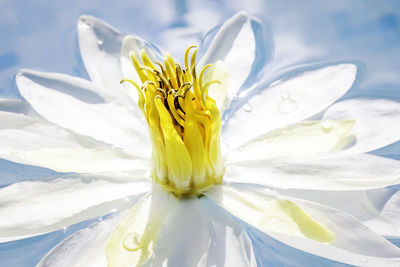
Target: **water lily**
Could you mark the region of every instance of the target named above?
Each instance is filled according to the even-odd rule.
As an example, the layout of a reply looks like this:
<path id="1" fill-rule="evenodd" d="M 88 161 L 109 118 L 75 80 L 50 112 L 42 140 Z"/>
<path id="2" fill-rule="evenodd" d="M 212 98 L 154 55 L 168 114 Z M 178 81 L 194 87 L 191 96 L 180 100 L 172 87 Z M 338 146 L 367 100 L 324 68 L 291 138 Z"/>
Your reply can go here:
<path id="1" fill-rule="evenodd" d="M 18 182 L 0 189 L 0 235 L 3 242 L 57 230 L 75 223 L 108 214 L 104 219 L 71 235 L 46 255 L 39 266 L 130 266 L 138 264 L 181 266 L 257 266 L 251 241 L 238 218 L 285 244 L 330 259 L 356 265 L 399 264 L 400 250 L 380 235 L 398 236 L 395 217 L 396 207 L 388 202 L 398 200 L 388 186 L 398 184 L 400 179 L 400 162 L 366 153 L 400 140 L 400 135 L 393 129 L 398 129 L 400 104 L 389 100 L 353 99 L 336 102 L 352 87 L 357 75 L 357 67 L 349 62 L 304 70 L 270 83 L 253 83 L 260 71 L 262 44 L 257 36 L 258 22 L 239 12 L 209 35 L 200 48 L 207 48 L 198 63 L 196 48 L 188 48 L 181 65 L 168 53 L 163 55 L 155 46 L 136 36 L 123 35 L 105 22 L 90 16 L 82 16 L 78 22 L 79 43 L 82 57 L 91 81 L 62 74 L 22 70 L 17 74 L 16 81 L 20 94 L 28 103 L 1 99 L 0 156 L 6 160 L 54 169 L 59 174 L 38 180 Z"/>

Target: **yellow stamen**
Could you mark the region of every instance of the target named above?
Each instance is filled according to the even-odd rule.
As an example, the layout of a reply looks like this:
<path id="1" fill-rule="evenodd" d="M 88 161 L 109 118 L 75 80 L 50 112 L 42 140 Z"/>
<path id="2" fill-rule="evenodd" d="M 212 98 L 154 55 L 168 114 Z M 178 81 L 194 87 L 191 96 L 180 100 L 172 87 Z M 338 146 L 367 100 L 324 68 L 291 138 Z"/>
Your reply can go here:
<path id="1" fill-rule="evenodd" d="M 197 48 L 190 56 L 190 50 L 196 47 L 192 46 L 186 50 L 184 62 L 185 68 L 176 63 L 170 54 L 166 54 L 163 63 L 157 62 L 152 62 L 144 49 L 140 53 L 141 63 L 136 54 L 131 52 L 132 62 L 143 84 L 141 88 L 135 83 L 129 79 L 124 79 L 120 82 L 131 82 L 139 92 L 139 106 L 143 113 L 150 129 L 153 148 L 152 165 L 153 180 L 169 191 L 179 197 L 186 196 L 198 196 L 213 185 L 221 182 L 224 170 L 220 149 L 219 137 L 221 128 L 221 121 L 218 109 L 213 99 L 208 96 L 207 88 L 211 85 L 220 81 L 213 81 L 203 84 L 203 77 L 210 64 L 201 69 L 199 76 L 196 70 L 196 64 Z"/>

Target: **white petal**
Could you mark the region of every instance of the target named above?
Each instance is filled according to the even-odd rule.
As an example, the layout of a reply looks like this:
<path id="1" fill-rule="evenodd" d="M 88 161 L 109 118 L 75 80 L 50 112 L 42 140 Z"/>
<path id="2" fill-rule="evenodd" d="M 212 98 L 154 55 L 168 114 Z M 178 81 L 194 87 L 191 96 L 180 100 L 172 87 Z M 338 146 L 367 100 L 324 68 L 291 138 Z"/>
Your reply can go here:
<path id="1" fill-rule="evenodd" d="M 134 81 L 140 86 L 141 82 L 138 75 L 133 65 L 130 55 L 131 52 L 135 52 L 139 59 L 140 57 L 140 53 L 143 48 L 153 62 L 160 61 L 160 54 L 157 48 L 153 45 L 145 41 L 137 36 L 131 35 L 127 35 L 123 38 L 122 43 L 120 57 L 122 73 L 124 78 L 128 78 Z"/>
<path id="2" fill-rule="evenodd" d="M 116 98 L 111 94 L 105 88 L 101 87 L 90 81 L 80 78 L 64 74 L 56 73 L 48 73 L 31 70 L 23 69 L 17 74 L 16 79 L 17 85 L 20 86 L 19 84 L 23 78 L 35 81 L 39 85 L 47 87 L 59 92 L 70 95 L 87 103 L 101 103 L 114 101 Z"/>
<path id="3" fill-rule="evenodd" d="M 94 172 L 119 171 L 141 169 L 145 167 L 147 160 L 135 157 L 86 137 L 80 136 L 46 122 L 19 114 L 0 111 L 0 120 L 2 123 L 0 126 L 0 157 L 20 163 L 45 167 L 62 172 Z"/>
<path id="4" fill-rule="evenodd" d="M 118 225 L 113 232 L 108 241 L 105 250 L 109 267 L 130 266 L 138 266 L 147 263 L 148 259 L 152 256 L 167 213 L 171 209 L 176 205 L 177 200 L 174 195 L 158 187 L 153 187 L 153 191 L 137 202 L 132 208 L 128 214 Z"/>
<path id="5" fill-rule="evenodd" d="M 380 99 L 353 99 L 336 103 L 329 108 L 324 115 L 324 118 L 331 119 L 352 119 L 356 121 L 355 126 L 351 132 L 354 135 L 355 139 L 354 145 L 344 152 L 347 153 L 359 153 L 371 151 L 393 143 L 400 140 L 400 103 L 388 100 Z"/>
<path id="6" fill-rule="evenodd" d="M 324 243 L 330 243 L 334 240 L 334 236 L 332 232 L 311 217 L 294 202 L 280 197 L 271 193 L 269 194 L 258 195 L 251 191 L 239 190 L 229 185 L 219 186 L 208 191 L 205 194 L 210 197 L 220 205 L 239 218 L 265 232 L 274 232 L 298 237 L 307 238 Z M 237 184 L 238 188 L 241 184 Z"/>
<path id="7" fill-rule="evenodd" d="M 121 46 L 122 37 L 121 33 L 108 24 L 92 16 L 85 15 L 80 17 L 77 24 L 80 50 L 84 64 L 91 80 L 100 86 L 108 89 L 109 93 L 119 97 L 122 92 L 119 85 L 122 75 L 119 58 Z"/>
<path id="8" fill-rule="evenodd" d="M 60 229 L 69 225 L 108 213 L 114 209 L 124 208 L 128 205 L 130 200 L 128 197 L 144 193 L 149 190 L 151 184 L 148 179 L 143 178 L 143 173 L 131 173 L 130 182 L 125 182 L 118 181 L 116 172 L 110 177 L 102 175 L 100 176 L 88 175 L 66 175 L 52 180 L 32 181 L 28 181 L 14 184 L 0 189 L 0 212 L 1 216 L 0 225 L 0 241 L 12 240 L 25 235 L 36 235 Z"/>
<path id="9" fill-rule="evenodd" d="M 228 98 L 227 103 L 235 96 L 248 77 L 252 69 L 252 66 L 256 59 L 256 51 L 255 34 L 252 27 L 250 18 L 248 16 L 245 12 L 239 12 L 223 24 L 209 46 L 207 51 L 199 63 L 200 68 L 210 63 L 214 63 L 222 59 L 226 64 L 228 75 L 228 88 L 226 97 Z"/>
<path id="10" fill-rule="evenodd" d="M 337 191 L 352 190 L 362 190 L 380 188 L 400 183 L 400 162 L 395 160 L 367 154 L 355 154 L 357 155 L 342 156 L 317 159 L 304 157 L 283 161 L 244 161 L 239 163 L 231 164 L 226 166 L 226 173 L 224 177 L 225 181 L 252 183 L 275 187 L 285 189 L 304 189 Z"/>
<path id="11" fill-rule="evenodd" d="M 397 230 L 396 224 L 399 225 L 400 220 L 398 215 L 400 206 L 393 205 L 400 194 L 393 196 L 394 193 L 396 193 L 396 189 L 388 188 L 379 188 L 381 189 L 350 191 L 334 191 L 312 190 L 301 190 L 297 189 L 293 190 L 277 190 L 278 193 L 284 195 L 289 195 L 298 198 L 306 199 L 315 202 L 323 204 L 339 210 L 347 212 L 362 222 L 375 232 L 381 235 L 390 236 L 398 236 L 400 234 Z M 391 209 L 390 216 L 387 212 Z"/>
<path id="12" fill-rule="evenodd" d="M 400 238 L 400 191 L 397 191 L 388 201 L 380 212 L 379 217 L 373 219 L 366 222 L 365 223 L 367 226 L 375 230 L 375 229 L 381 234 L 389 237 Z"/>
<path id="13" fill-rule="evenodd" d="M 253 252 L 252 244 L 243 228 L 239 223 L 234 221 L 230 215 L 222 211 L 206 198 L 200 198 L 182 199 L 178 201 L 167 217 L 162 231 L 160 235 L 154 255 L 149 264 L 152 266 L 162 266 L 167 263 L 170 266 L 200 267 L 207 266 L 257 266 L 255 260 Z"/>
<path id="14" fill-rule="evenodd" d="M 270 87 L 253 96 L 244 107 L 236 111 L 223 127 L 223 136 L 225 140 L 231 148 L 235 148 L 274 129 L 282 127 L 308 118 L 322 111 L 345 94 L 351 87 L 355 79 L 357 69 L 355 65 L 349 64 L 339 64 L 301 73 L 284 81 L 280 81 L 271 85 Z"/>
<path id="15" fill-rule="evenodd" d="M 28 71 L 22 71 L 17 77 L 17 84 L 21 94 L 33 107 L 38 112 L 49 121 L 64 128 L 69 129 L 79 134 L 88 136 L 124 149 L 129 152 L 136 155 L 147 156 L 150 154 L 150 144 L 148 137 L 147 129 L 143 121 L 139 119 L 140 114 L 137 107 L 133 107 L 129 109 L 120 106 L 114 103 L 105 103 L 99 99 L 93 92 L 89 97 L 78 95 L 73 96 L 68 93 L 72 90 L 81 91 L 85 93 L 89 92 L 85 84 L 81 84 L 82 80 L 70 77 L 67 79 L 60 80 L 57 74 L 43 73 Z M 53 83 L 57 83 L 57 87 L 54 91 Z M 95 86 L 92 82 L 91 87 L 95 90 Z M 71 83 L 73 87 L 71 90 Z"/>
<path id="16" fill-rule="evenodd" d="M 400 263 L 400 249 L 395 246 L 380 236 L 372 232 L 353 217 L 343 212 L 318 204 L 304 200 L 286 197 L 282 198 L 268 190 L 246 189 L 244 187 L 220 186 L 208 192 L 206 194 L 233 214 L 282 242 L 301 250 L 320 256 L 350 264 L 376 266 L 388 263 Z M 335 239 L 329 245 L 307 238 L 302 237 L 298 235 L 293 227 L 285 233 L 283 230 L 287 229 L 285 225 L 291 222 L 289 219 L 279 221 L 282 214 L 278 214 L 276 209 L 268 210 L 264 203 L 274 199 L 286 199 L 298 206 L 316 221 L 323 225 L 333 233 Z M 264 205 L 262 211 L 254 208 L 254 206 Z"/>
<path id="17" fill-rule="evenodd" d="M 105 254 L 105 246 L 109 237 L 116 226 L 126 215 L 126 210 L 113 215 L 99 222 L 94 223 L 90 226 L 75 233 L 60 243 L 44 256 L 37 266 L 40 267 L 79 267 L 83 266 L 88 267 L 107 267 L 107 260 Z"/>
<path id="18" fill-rule="evenodd" d="M 323 121 L 306 121 L 288 126 L 284 128 L 272 131 L 242 146 L 237 149 L 226 154 L 227 162 L 232 163 L 236 161 L 243 161 L 271 159 L 290 157 L 296 156 L 325 154 L 334 151 L 340 150 L 346 145 L 347 135 L 353 126 L 355 121 L 347 120 L 325 120 Z"/>

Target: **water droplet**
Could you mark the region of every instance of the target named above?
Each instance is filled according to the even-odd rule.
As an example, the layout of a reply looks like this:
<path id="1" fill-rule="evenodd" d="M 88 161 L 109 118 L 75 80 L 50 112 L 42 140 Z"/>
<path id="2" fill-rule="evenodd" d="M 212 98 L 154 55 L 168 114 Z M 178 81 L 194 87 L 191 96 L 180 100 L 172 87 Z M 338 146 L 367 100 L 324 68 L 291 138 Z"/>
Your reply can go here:
<path id="1" fill-rule="evenodd" d="M 100 40 L 97 40 L 98 45 L 101 46 L 103 44 L 103 40 L 99 39 Z"/>
<path id="2" fill-rule="evenodd" d="M 364 263 L 368 262 L 368 259 L 366 257 L 362 256 L 361 257 L 360 255 L 359 260 Z"/>
<path id="3" fill-rule="evenodd" d="M 288 94 L 282 94 L 281 97 L 281 99 L 278 104 L 277 107 L 278 112 L 282 114 L 288 114 L 292 112 L 297 109 L 298 105 L 296 101 L 291 98 L 290 97 Z"/>
<path id="4" fill-rule="evenodd" d="M 117 211 L 119 210 L 115 208 L 113 208 L 109 211 L 112 213 L 116 212 Z"/>
<path id="5" fill-rule="evenodd" d="M 245 151 L 244 150 L 244 146 L 241 146 L 237 149 L 241 152 Z"/>
<path id="6" fill-rule="evenodd" d="M 252 106 L 248 103 L 246 104 L 241 108 L 246 112 L 251 112 L 252 110 Z"/>
<path id="7" fill-rule="evenodd" d="M 321 127 L 324 132 L 328 132 L 332 129 L 333 125 L 332 121 L 330 120 L 325 120 L 321 122 Z"/>
<path id="8" fill-rule="evenodd" d="M 127 202 L 129 202 L 131 200 L 127 197 L 126 197 L 123 199 Z"/>
<path id="9" fill-rule="evenodd" d="M 141 240 L 141 235 L 137 233 L 132 232 L 130 233 L 129 233 L 124 237 L 123 244 L 124 247 L 129 250 L 136 250 L 140 248 Z"/>

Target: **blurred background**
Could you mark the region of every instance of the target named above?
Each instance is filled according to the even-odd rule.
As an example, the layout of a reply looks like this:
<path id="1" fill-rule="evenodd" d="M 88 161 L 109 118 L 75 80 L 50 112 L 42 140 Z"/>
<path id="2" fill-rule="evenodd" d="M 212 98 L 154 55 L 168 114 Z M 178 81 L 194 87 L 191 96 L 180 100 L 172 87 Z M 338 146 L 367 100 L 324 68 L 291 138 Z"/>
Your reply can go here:
<path id="1" fill-rule="evenodd" d="M 317 0 L 301 1 L 288 0 L 274 1 L 261 0 L 243 1 L 204 0 L 200 1 L 188 0 L 143 1 L 135 0 L 125 1 L 109 0 L 63 1 L 41 0 L 32 1 L 12 0 L 0 0 L 0 97 L 19 98 L 14 81 L 15 75 L 20 67 L 44 71 L 64 73 L 85 78 L 89 78 L 81 61 L 77 39 L 76 24 L 80 14 L 90 14 L 106 21 L 124 33 L 136 34 L 155 43 L 164 51 L 169 51 L 179 58 L 187 46 L 200 43 L 205 33 L 240 10 L 244 10 L 259 20 L 265 27 L 264 38 L 269 50 L 269 56 L 266 73 L 273 79 L 274 75 L 307 64 L 321 64 L 331 62 L 355 62 L 360 68 L 360 77 L 354 89 L 344 97 L 348 98 L 364 96 L 371 97 L 381 97 L 400 100 L 400 1 L 392 0 L 379 1 L 351 0 L 321 1 Z M 0 244 L 0 266 L 34 266 L 52 247 L 72 233 L 93 221 L 88 221 L 56 232 L 22 240 Z M 319 258 L 288 247 L 248 227 L 249 234 L 252 238 L 258 255 L 257 260 L 260 266 L 311 266 L 315 265 L 336 266 L 341 264 Z M 38 168 L 29 167 L 0 160 L 0 175 L 9 177 L 0 182 L 1 187 L 18 180 L 32 179 L 51 171 Z M 399 159 L 400 144 L 395 144 L 373 153 Z"/>

